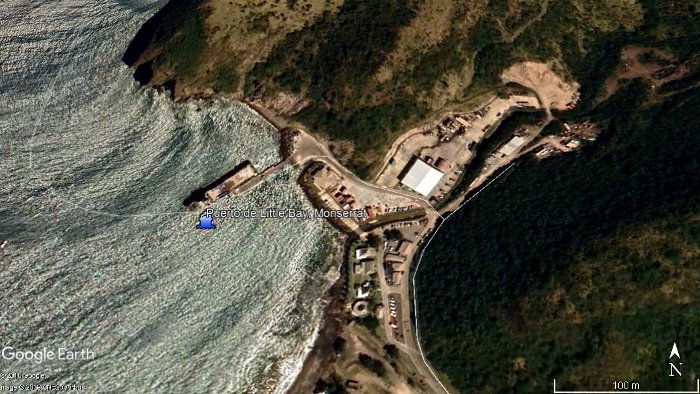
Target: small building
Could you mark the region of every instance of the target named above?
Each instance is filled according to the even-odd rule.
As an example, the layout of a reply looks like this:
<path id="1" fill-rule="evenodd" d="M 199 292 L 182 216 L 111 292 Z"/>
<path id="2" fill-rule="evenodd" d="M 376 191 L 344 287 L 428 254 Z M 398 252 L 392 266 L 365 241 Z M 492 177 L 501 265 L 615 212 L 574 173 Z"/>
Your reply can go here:
<path id="1" fill-rule="evenodd" d="M 356 298 L 359 299 L 366 299 L 368 296 L 369 298 L 370 292 L 371 292 L 369 287 L 361 286 L 359 286 L 356 290 Z"/>
<path id="2" fill-rule="evenodd" d="M 392 272 L 392 281 L 394 285 L 397 285 L 401 284 L 401 280 L 403 275 L 403 272 L 401 271 L 396 271 Z"/>
<path id="3" fill-rule="evenodd" d="M 580 145 L 580 141 L 576 140 L 572 140 L 565 145 L 565 146 L 570 149 L 575 149 Z"/>
<path id="4" fill-rule="evenodd" d="M 440 171 L 444 173 L 446 173 L 449 169 L 449 163 L 444 158 L 440 157 L 439 156 L 435 162 L 435 167 Z"/>
<path id="5" fill-rule="evenodd" d="M 416 158 L 400 180 L 402 184 L 419 193 L 425 196 L 429 196 L 445 174 L 424 161 Z"/>
<path id="6" fill-rule="evenodd" d="M 407 257 L 406 256 L 389 253 L 390 254 L 386 254 L 385 259 L 387 262 L 392 263 L 405 263 L 407 259 Z"/>
<path id="7" fill-rule="evenodd" d="M 393 261 L 389 262 L 391 263 L 392 272 L 402 272 L 404 268 L 404 263 L 402 262 L 398 262 Z"/>
<path id="8" fill-rule="evenodd" d="M 398 250 L 399 254 L 406 256 L 409 248 L 410 248 L 412 244 L 413 243 L 407 240 L 402 240 L 399 245 Z"/>
<path id="9" fill-rule="evenodd" d="M 367 214 L 367 219 L 372 220 L 370 219 L 374 219 L 377 215 L 377 210 L 372 206 L 367 206 L 366 205 L 365 210 Z"/>
<path id="10" fill-rule="evenodd" d="M 375 316 L 379 319 L 382 319 L 384 316 L 384 306 L 380 304 L 376 306 L 374 312 Z"/>
<path id="11" fill-rule="evenodd" d="M 362 263 L 361 263 L 358 262 L 353 265 L 353 272 L 355 275 L 359 275 L 362 274 L 364 269 Z"/>
<path id="12" fill-rule="evenodd" d="M 542 158 L 546 156 L 550 153 L 551 153 L 551 150 L 547 148 L 544 148 L 537 152 L 536 155 L 538 158 Z"/>
<path id="13" fill-rule="evenodd" d="M 369 247 L 365 247 L 363 248 L 357 248 L 355 252 L 356 260 L 360 261 L 364 259 L 371 259 L 375 257 L 377 252 L 375 248 Z"/>
<path id="14" fill-rule="evenodd" d="M 455 120 L 460 123 L 465 127 L 467 128 L 471 128 L 472 126 L 473 125 L 462 118 L 456 115 Z"/>
<path id="15" fill-rule="evenodd" d="M 370 306 L 368 301 L 364 300 L 356 300 L 352 305 L 351 307 L 353 316 L 358 317 L 366 317 L 370 312 Z"/>
<path id="16" fill-rule="evenodd" d="M 363 267 L 364 273 L 369 274 L 375 273 L 376 271 L 376 265 L 374 260 L 372 259 L 368 259 L 370 260 L 366 260 L 362 263 Z"/>
<path id="17" fill-rule="evenodd" d="M 520 136 L 515 136 L 507 143 L 500 148 L 498 152 L 504 156 L 509 156 L 521 147 L 525 142 L 524 138 Z"/>

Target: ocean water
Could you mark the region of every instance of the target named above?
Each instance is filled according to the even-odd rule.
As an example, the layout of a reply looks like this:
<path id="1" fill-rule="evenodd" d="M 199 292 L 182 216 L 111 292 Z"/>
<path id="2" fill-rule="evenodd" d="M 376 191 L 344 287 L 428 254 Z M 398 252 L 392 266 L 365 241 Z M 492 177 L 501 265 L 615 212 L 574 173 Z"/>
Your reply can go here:
<path id="1" fill-rule="evenodd" d="M 41 364 L 0 358 L 0 373 L 44 373 L 40 380 L 0 377 L 0 385 L 34 383 L 85 385 L 85 392 L 184 393 L 227 392 L 283 392 L 298 369 L 320 319 L 320 297 L 329 284 L 324 257 L 336 232 L 322 220 L 228 219 L 212 231 L 193 230 L 198 214 L 183 212 L 181 202 L 190 191 L 212 181 L 246 158 L 260 170 L 278 160 L 278 136 L 270 125 L 241 104 L 219 101 L 176 105 L 160 94 L 139 88 L 120 59 L 133 34 L 165 1 L 53 1 L 3 0 L 0 11 L 0 221 L 0 345 L 18 350 L 88 349 L 95 354 L 92 360 L 44 360 Z M 220 208 L 310 207 L 295 182 L 297 171 L 288 166 L 248 195 L 223 201 Z"/>

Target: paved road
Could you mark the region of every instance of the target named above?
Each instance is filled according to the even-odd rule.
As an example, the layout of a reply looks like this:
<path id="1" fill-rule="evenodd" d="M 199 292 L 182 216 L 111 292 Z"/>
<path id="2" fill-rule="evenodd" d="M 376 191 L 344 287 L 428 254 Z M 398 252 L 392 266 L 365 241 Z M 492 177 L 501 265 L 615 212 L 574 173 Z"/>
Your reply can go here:
<path id="1" fill-rule="evenodd" d="M 400 285 L 390 287 L 386 284 L 383 263 L 379 260 L 378 269 L 383 303 L 386 307 L 386 315 L 383 323 L 387 339 L 410 357 L 417 370 L 435 393 L 442 393 L 446 392 L 442 384 L 437 380 L 433 378 L 433 374 L 419 352 L 414 335 L 411 320 L 411 307 L 409 295 L 409 273 L 413 259 L 417 249 L 415 244 L 407 257 L 404 270 L 405 274 Z M 419 237 L 421 240 L 436 224 L 439 214 L 428 201 L 414 193 L 395 190 L 384 186 L 378 186 L 360 179 L 335 160 L 326 147 L 312 136 L 301 130 L 297 148 L 290 158 L 291 163 L 302 166 L 311 160 L 317 160 L 331 166 L 339 173 L 345 176 L 346 181 L 354 183 L 356 187 L 364 188 L 377 193 L 391 194 L 411 198 L 418 204 L 425 209 L 428 222 Z M 392 330 L 388 323 L 389 307 L 388 296 L 391 292 L 400 294 L 400 314 L 401 320 L 399 326 L 403 331 L 405 343 L 398 342 L 394 339 Z M 383 256 L 383 244 L 379 251 L 378 256 Z M 381 236 L 381 229 L 376 229 L 376 234 Z"/>
<path id="2" fill-rule="evenodd" d="M 435 210 L 429 202 L 417 194 L 410 192 L 397 190 L 382 186 L 378 186 L 360 179 L 336 160 L 323 144 L 319 142 L 312 136 L 304 131 L 300 131 L 299 143 L 297 148 L 290 158 L 290 161 L 294 164 L 301 166 L 312 160 L 318 160 L 332 167 L 348 181 L 352 183 L 357 187 L 370 190 L 375 193 L 388 194 L 409 198 L 429 212 L 436 214 Z"/>
<path id="3" fill-rule="evenodd" d="M 412 329 L 411 318 L 411 306 L 408 295 L 410 266 L 416 249 L 415 244 L 408 256 L 401 284 L 390 287 L 386 284 L 383 263 L 379 261 L 380 286 L 383 303 L 386 307 L 387 315 L 383 323 L 388 341 L 409 356 L 416 369 L 423 377 L 428 386 L 436 393 L 441 393 L 446 391 L 438 380 L 434 378 L 432 372 L 418 351 Z M 395 190 L 384 186 L 380 186 L 361 180 L 336 160 L 324 144 L 302 129 L 298 129 L 299 133 L 296 149 L 289 158 L 268 168 L 260 174 L 250 180 L 236 190 L 237 194 L 244 194 L 271 176 L 288 162 L 301 168 L 311 160 L 318 160 L 334 168 L 337 172 L 345 177 L 346 182 L 353 183 L 355 187 L 364 188 L 374 193 L 387 194 L 410 198 L 414 202 L 425 209 L 428 222 L 424 232 L 419 235 L 421 239 L 428 230 L 434 227 L 440 215 L 429 202 L 419 195 L 411 192 Z M 389 307 L 388 296 L 391 293 L 400 295 L 400 320 L 399 327 L 403 331 L 405 343 L 398 342 L 394 338 L 392 330 L 388 323 Z M 289 126 L 286 122 L 265 109 L 251 103 L 247 103 L 278 129 Z M 377 235 L 382 235 L 382 228 L 375 230 Z M 383 256 L 384 249 L 382 245 L 379 256 Z M 357 228 L 355 232 L 362 232 Z M 407 135 L 400 140 L 406 139 Z"/>
<path id="4" fill-rule="evenodd" d="M 416 249 L 415 244 L 406 261 L 404 271 L 404 277 L 400 285 L 390 287 L 386 284 L 384 268 L 380 260 L 378 269 L 383 303 L 387 309 L 385 318 L 382 323 L 388 340 L 409 356 L 417 370 L 424 378 L 426 382 L 435 393 L 442 393 L 446 391 L 440 382 L 433 378 L 433 374 L 418 351 L 411 322 L 411 307 L 409 295 L 409 273 Z M 435 226 L 439 215 L 429 202 L 418 195 L 371 184 L 360 179 L 335 160 L 326 147 L 306 132 L 301 131 L 298 146 L 291 158 L 292 162 L 298 165 L 302 165 L 311 160 L 318 160 L 333 167 L 337 171 L 345 176 L 346 180 L 353 183 L 358 187 L 362 187 L 379 193 L 392 194 L 411 198 L 425 209 L 428 222 L 419 237 L 420 240 Z M 391 292 L 400 294 L 401 322 L 399 326 L 403 331 L 405 343 L 398 342 L 394 339 L 392 330 L 388 324 L 388 296 Z M 381 236 L 381 229 L 376 229 L 376 234 Z M 383 256 L 383 244 L 378 255 Z"/>
<path id="5" fill-rule="evenodd" d="M 404 274 L 400 285 L 395 285 L 389 286 L 385 280 L 385 271 L 382 263 L 383 259 L 378 262 L 378 271 L 379 275 L 380 289 L 382 296 L 382 302 L 385 307 L 385 315 L 382 322 L 387 340 L 387 341 L 395 346 L 409 357 L 416 370 L 424 379 L 427 384 L 435 394 L 449 392 L 444 388 L 442 383 L 433 378 L 433 373 L 428 365 L 424 362 L 423 358 L 418 349 L 413 330 L 411 318 L 411 307 L 409 295 L 409 287 L 410 279 L 409 275 L 411 264 L 417 249 L 414 244 L 413 250 L 409 254 L 405 263 Z M 394 338 L 393 330 L 388 323 L 389 316 L 390 315 L 388 294 L 399 294 L 398 301 L 400 309 L 398 327 L 402 331 L 404 342 L 400 342 Z M 429 221 L 424 230 L 420 235 L 420 240 L 435 226 L 437 215 L 428 215 Z M 383 256 L 385 251 L 382 244 L 378 249 L 378 256 Z M 377 229 L 374 234 L 381 236 L 383 230 Z"/>
<path id="6" fill-rule="evenodd" d="M 387 340 L 409 356 L 418 372 L 422 375 L 429 386 L 435 393 L 449 393 L 455 389 L 445 387 L 435 376 L 434 370 L 425 359 L 420 350 L 411 318 L 412 308 L 409 295 L 411 282 L 409 276 L 411 266 L 417 258 L 418 247 L 414 244 L 408 253 L 401 284 L 389 286 L 386 282 L 385 271 L 381 260 L 378 266 L 383 304 L 386 306 L 386 315 L 383 324 Z M 425 209 L 428 222 L 417 239 L 425 239 L 426 235 L 436 227 L 437 219 L 443 216 L 426 200 L 416 193 L 397 190 L 363 181 L 357 177 L 334 158 L 325 145 L 304 130 L 299 129 L 299 135 L 296 149 L 288 159 L 269 168 L 253 180 L 243 185 L 243 193 L 253 188 L 288 162 L 301 168 L 311 160 L 320 161 L 332 167 L 355 187 L 364 188 L 374 193 L 398 195 L 409 198 Z M 392 328 L 388 324 L 389 309 L 388 294 L 399 294 L 400 316 L 399 328 L 403 333 L 404 343 L 397 341 L 394 337 Z M 384 168 L 390 157 L 406 139 L 415 134 L 425 131 L 425 127 L 419 127 L 404 134 L 391 146 L 384 158 Z M 479 186 L 478 184 L 454 198 L 452 202 L 441 209 L 443 213 L 452 211 L 458 207 L 466 193 Z M 536 133 L 537 135 L 553 118 L 549 108 L 538 94 L 538 99 L 546 111 L 547 118 L 543 125 Z M 278 127 L 287 126 L 284 122 L 256 107 L 256 109 Z M 516 155 L 490 169 L 490 173 L 508 164 L 520 155 Z M 378 251 L 381 257 L 384 253 L 383 244 Z M 377 235 L 382 235 L 382 228 L 374 230 Z"/>

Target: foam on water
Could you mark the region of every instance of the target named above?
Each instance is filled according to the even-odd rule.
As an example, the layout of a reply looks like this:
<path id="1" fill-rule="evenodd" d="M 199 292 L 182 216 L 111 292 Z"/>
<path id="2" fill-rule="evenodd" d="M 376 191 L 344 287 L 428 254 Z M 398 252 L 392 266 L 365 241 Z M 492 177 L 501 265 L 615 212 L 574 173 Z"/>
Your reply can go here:
<path id="1" fill-rule="evenodd" d="M 241 104 L 219 101 L 174 105 L 164 96 L 138 88 L 119 57 L 138 27 L 164 2 L 113 1 L 105 4 L 74 0 L 47 2 L 5 0 L 0 8 L 0 169 L 4 175 L 0 190 L 0 242 L 9 242 L 0 253 L 0 345 L 23 349 L 90 348 L 97 357 L 91 361 L 47 361 L 39 366 L 0 359 L 0 369 L 47 373 L 47 383 L 83 383 L 90 392 L 281 392 L 290 381 L 317 326 L 320 306 L 318 300 L 327 285 L 319 258 L 334 231 L 323 220 L 227 220 L 212 232 L 195 231 L 196 214 L 183 212 L 179 203 L 193 189 L 211 181 L 246 158 L 260 170 L 278 160 L 278 136 L 270 125 Z M 289 166 L 247 196 L 222 202 L 221 207 L 250 208 L 273 207 L 310 208 L 295 182 L 298 173 Z"/>

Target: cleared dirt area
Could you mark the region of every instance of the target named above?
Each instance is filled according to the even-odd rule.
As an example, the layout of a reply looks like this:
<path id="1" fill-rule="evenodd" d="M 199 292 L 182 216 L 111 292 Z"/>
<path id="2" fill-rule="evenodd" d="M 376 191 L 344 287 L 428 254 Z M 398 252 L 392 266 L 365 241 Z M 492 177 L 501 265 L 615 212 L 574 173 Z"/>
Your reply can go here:
<path id="1" fill-rule="evenodd" d="M 516 83 L 534 91 L 540 100 L 543 107 L 547 109 L 566 110 L 568 104 L 576 100 L 579 84 L 575 82 L 567 82 L 557 75 L 548 64 L 533 62 L 523 62 L 521 63 L 516 63 L 501 73 L 501 79 L 506 83 Z"/>
<path id="2" fill-rule="evenodd" d="M 603 101 L 616 92 L 621 87 L 621 81 L 642 78 L 647 80 L 655 86 L 659 86 L 666 82 L 683 77 L 687 72 L 686 67 L 682 64 L 677 64 L 677 58 L 673 53 L 655 48 L 635 47 L 627 47 L 622 50 L 620 56 L 621 63 L 617 71 L 607 79 L 599 101 Z"/>
<path id="3" fill-rule="evenodd" d="M 350 392 L 365 393 L 426 393 L 430 392 L 427 388 L 422 386 L 420 377 L 415 376 L 413 366 L 409 358 L 399 352 L 394 356 L 388 354 L 383 347 L 385 343 L 370 332 L 364 327 L 354 324 L 348 325 L 341 336 L 347 340 L 345 348 L 336 362 L 336 373 L 342 378 L 357 381 L 359 388 Z M 359 360 L 360 354 L 364 354 L 375 360 L 382 365 L 384 371 L 381 377 L 360 364 Z M 411 378 L 412 385 L 408 385 L 407 378 Z"/>

